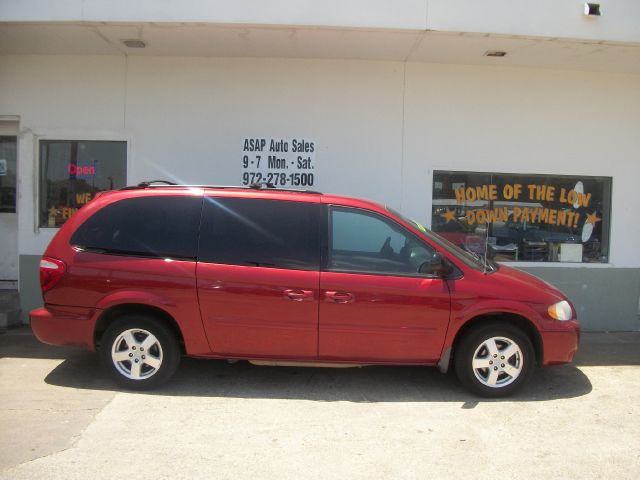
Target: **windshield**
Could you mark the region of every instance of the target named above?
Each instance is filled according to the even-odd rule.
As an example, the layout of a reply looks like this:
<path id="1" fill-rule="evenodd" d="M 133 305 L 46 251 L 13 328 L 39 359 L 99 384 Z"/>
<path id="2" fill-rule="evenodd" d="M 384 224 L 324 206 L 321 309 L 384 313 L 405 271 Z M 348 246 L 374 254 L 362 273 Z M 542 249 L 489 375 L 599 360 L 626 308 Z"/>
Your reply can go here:
<path id="1" fill-rule="evenodd" d="M 398 212 L 390 207 L 386 206 L 388 211 L 410 224 L 414 226 L 433 242 L 454 256 L 468 266 L 477 270 L 490 272 L 498 270 L 497 264 L 488 259 L 485 266 L 485 258 L 474 252 L 467 251 L 462 249 L 450 242 L 446 239 L 428 229 L 418 222 Z"/>

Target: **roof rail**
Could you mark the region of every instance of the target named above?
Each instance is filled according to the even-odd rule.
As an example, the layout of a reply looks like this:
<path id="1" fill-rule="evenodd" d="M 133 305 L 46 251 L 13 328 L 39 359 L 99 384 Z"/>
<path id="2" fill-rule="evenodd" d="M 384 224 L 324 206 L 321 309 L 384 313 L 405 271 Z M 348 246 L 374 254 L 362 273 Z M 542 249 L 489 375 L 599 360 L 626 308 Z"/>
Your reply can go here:
<path id="1" fill-rule="evenodd" d="M 164 180 L 152 180 L 150 181 L 145 181 L 141 182 L 134 186 L 127 186 L 120 189 L 120 190 L 124 190 L 141 189 L 146 188 L 158 183 L 164 184 L 164 186 L 177 186 L 177 184 L 176 183 Z"/>
<path id="2" fill-rule="evenodd" d="M 177 184 L 173 182 L 164 180 L 153 180 L 149 181 L 143 181 L 134 186 L 129 186 L 121 188 L 120 190 L 130 190 L 152 188 L 203 188 L 226 189 L 267 190 L 265 191 L 286 192 L 302 193 L 311 194 L 322 194 L 322 192 L 311 190 L 306 190 L 282 188 L 275 187 L 272 183 L 264 182 L 255 183 L 248 186 L 214 185 L 197 185 Z"/>

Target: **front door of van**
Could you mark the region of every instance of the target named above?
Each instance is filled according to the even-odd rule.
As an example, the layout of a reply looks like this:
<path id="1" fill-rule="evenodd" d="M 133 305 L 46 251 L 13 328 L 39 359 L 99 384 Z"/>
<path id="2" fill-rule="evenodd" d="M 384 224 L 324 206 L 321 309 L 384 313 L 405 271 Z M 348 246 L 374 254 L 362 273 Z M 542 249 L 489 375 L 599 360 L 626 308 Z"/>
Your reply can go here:
<path id="1" fill-rule="evenodd" d="M 369 211 L 353 208 L 329 207 L 329 238 L 327 268 L 321 273 L 320 292 L 319 359 L 370 362 L 431 363 L 439 359 L 449 321 L 450 307 L 450 294 L 446 281 L 440 278 L 429 278 L 418 273 L 419 266 L 433 256 L 433 249 L 411 233 L 391 220 Z"/>
<path id="2" fill-rule="evenodd" d="M 319 238 L 319 219 L 321 207 L 318 203 L 233 197 L 205 197 L 201 230 L 197 274 L 197 285 L 202 318 L 212 352 L 225 356 L 302 359 L 316 359 L 317 351 L 320 246 Z M 317 196 L 310 195 L 308 199 L 317 201 Z"/>

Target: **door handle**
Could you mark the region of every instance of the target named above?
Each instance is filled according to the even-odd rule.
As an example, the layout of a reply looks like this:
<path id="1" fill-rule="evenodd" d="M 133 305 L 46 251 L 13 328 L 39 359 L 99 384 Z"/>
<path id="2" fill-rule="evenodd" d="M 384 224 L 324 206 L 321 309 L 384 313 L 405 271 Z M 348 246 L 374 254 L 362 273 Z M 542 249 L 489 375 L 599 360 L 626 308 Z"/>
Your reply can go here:
<path id="1" fill-rule="evenodd" d="M 354 302 L 354 295 L 350 293 L 346 292 L 326 291 L 325 296 L 326 301 L 337 303 L 350 303 Z"/>
<path id="2" fill-rule="evenodd" d="M 309 300 L 313 299 L 313 291 L 309 290 L 293 289 L 288 289 L 284 291 L 286 297 L 287 297 L 291 300 L 300 302 L 309 299 Z"/>

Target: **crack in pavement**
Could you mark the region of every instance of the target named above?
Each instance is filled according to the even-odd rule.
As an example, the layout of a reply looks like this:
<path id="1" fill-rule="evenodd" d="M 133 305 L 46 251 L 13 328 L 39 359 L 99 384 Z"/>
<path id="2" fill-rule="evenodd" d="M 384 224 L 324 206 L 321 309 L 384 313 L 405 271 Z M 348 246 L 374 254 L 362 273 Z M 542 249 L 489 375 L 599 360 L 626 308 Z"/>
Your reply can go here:
<path id="1" fill-rule="evenodd" d="M 76 448 L 78 443 L 82 438 L 84 434 L 96 420 L 98 415 L 111 404 L 116 396 L 115 391 L 110 399 L 100 407 L 70 409 L 66 410 L 50 409 L 14 409 L 16 408 L 3 409 L 6 411 L 29 411 L 52 412 L 59 412 L 72 413 L 80 411 L 89 412 L 94 412 L 80 431 L 71 434 L 67 439 L 68 445 L 47 453 L 10 466 L 0 468 L 0 474 L 3 476 L 19 469 L 25 466 L 40 460 L 55 456 L 72 449 Z"/>

